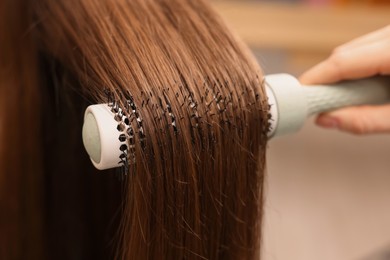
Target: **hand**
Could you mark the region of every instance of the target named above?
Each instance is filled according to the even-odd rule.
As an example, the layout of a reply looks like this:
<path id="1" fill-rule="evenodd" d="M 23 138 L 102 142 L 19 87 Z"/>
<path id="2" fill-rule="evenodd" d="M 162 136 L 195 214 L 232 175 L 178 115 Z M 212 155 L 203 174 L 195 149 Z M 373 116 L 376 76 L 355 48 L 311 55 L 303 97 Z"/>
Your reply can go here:
<path id="1" fill-rule="evenodd" d="M 340 46 L 335 49 L 330 57 L 312 68 L 303 74 L 300 78 L 301 84 L 318 84 L 333 83 L 342 80 L 356 79 L 373 76 L 378 74 L 385 75 L 390 75 L 390 25 L 379 30 L 358 38 Z M 356 134 L 364 134 L 386 132 L 390 133 L 390 105 L 384 105 L 382 106 L 369 106 L 349 107 L 326 113 L 319 115 L 316 120 L 317 125 L 327 128 L 337 128 L 341 130 Z"/>

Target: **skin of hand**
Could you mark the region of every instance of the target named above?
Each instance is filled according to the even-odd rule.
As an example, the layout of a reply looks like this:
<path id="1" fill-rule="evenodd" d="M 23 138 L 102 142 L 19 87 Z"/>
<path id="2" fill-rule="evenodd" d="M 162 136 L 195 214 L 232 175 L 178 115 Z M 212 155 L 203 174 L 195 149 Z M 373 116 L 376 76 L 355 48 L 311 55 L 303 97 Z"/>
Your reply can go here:
<path id="1" fill-rule="evenodd" d="M 390 75 L 390 24 L 389 26 L 360 37 L 338 47 L 333 51 L 329 58 L 305 72 L 300 78 L 301 83 L 307 85 L 333 83 L 343 80 L 349 80 L 379 75 Z M 355 134 L 386 133 L 390 133 L 390 105 L 383 105 L 381 106 L 362 106 L 345 108 L 326 113 L 320 114 L 316 119 L 316 124 L 326 128 L 334 128 Z"/>

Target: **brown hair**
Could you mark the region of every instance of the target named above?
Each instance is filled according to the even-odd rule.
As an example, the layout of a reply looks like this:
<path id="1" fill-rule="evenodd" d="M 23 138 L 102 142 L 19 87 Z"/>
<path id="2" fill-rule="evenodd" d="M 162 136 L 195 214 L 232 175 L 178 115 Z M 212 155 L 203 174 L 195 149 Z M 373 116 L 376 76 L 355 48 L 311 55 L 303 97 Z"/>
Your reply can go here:
<path id="1" fill-rule="evenodd" d="M 228 29 L 206 2 L 186 0 L 65 0 L 15 1 L 3 1 L 1 9 L 4 13 L 0 35 L 4 41 L 1 46 L 0 119 L 0 201 L 1 253 L 12 258 L 60 257 L 71 258 L 106 258 L 113 254 L 118 258 L 129 259 L 251 259 L 259 257 L 263 175 L 264 171 L 268 107 L 262 84 L 262 73 L 246 48 Z M 107 92 L 124 108 L 128 99 L 133 103 L 137 112 L 130 115 L 130 126 L 134 131 L 134 151 L 128 155 L 129 167 L 123 183 L 93 169 L 82 147 L 80 138 L 83 112 L 89 103 L 107 103 Z"/>

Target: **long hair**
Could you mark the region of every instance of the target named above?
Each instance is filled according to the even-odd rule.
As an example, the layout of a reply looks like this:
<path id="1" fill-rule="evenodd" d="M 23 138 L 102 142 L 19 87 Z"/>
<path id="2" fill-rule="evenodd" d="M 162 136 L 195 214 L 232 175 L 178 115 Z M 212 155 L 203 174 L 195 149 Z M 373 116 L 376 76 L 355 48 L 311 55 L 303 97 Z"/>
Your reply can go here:
<path id="1" fill-rule="evenodd" d="M 7 258 L 92 259 L 106 258 L 141 259 L 259 259 L 262 204 L 262 186 L 264 173 L 268 107 L 263 85 L 262 72 L 246 47 L 232 34 L 207 2 L 187 0 L 50 0 L 22 1 L 5 0 L 1 3 L 0 132 L 0 231 L 1 254 Z M 81 132 L 84 109 L 90 104 L 105 103 L 114 99 L 123 109 L 130 100 L 136 113 L 129 115 L 133 148 L 128 155 L 128 168 L 123 181 L 118 181 L 113 173 L 117 170 L 102 172 L 95 170 L 82 146 Z"/>

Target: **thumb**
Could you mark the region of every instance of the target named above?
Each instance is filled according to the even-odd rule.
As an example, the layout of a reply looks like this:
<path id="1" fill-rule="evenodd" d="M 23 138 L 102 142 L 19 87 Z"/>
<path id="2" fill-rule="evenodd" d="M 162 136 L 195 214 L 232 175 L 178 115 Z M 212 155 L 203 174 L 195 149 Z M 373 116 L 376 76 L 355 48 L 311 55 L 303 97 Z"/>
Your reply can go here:
<path id="1" fill-rule="evenodd" d="M 382 106 L 367 106 L 351 107 L 345 108 L 330 112 L 319 115 L 316 120 L 316 124 L 323 127 L 328 128 L 337 128 L 342 131 L 348 132 L 360 135 L 374 133 L 390 133 L 390 105 L 384 105 Z"/>

